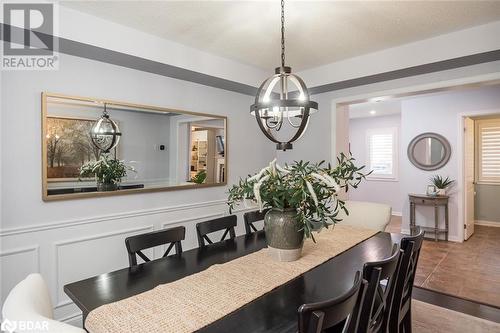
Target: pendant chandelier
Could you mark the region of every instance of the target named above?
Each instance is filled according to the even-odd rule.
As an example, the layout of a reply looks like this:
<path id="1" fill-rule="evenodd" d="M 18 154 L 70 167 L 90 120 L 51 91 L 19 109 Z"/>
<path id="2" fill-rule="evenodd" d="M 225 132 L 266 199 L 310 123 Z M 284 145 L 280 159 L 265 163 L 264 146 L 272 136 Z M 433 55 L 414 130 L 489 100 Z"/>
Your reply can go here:
<path id="1" fill-rule="evenodd" d="M 122 134 L 118 126 L 109 116 L 107 112 L 107 107 L 105 102 L 104 104 L 104 110 L 102 115 L 94 124 L 91 129 L 91 133 L 90 134 L 93 144 L 104 153 L 109 153 L 111 149 L 112 149 L 118 145 L 120 138 Z"/>
<path id="2" fill-rule="evenodd" d="M 310 114 L 316 112 L 318 108 L 318 103 L 310 100 L 310 96 L 307 87 L 300 77 L 292 73 L 291 67 L 285 66 L 285 47 L 284 24 L 284 0 L 281 0 L 281 66 L 275 69 L 275 74 L 264 81 L 259 88 L 256 95 L 254 104 L 250 106 L 251 114 L 255 117 L 260 128 L 266 137 L 277 144 L 277 149 L 285 151 L 293 148 L 292 143 L 301 137 L 306 129 L 309 122 L 309 118 Z M 276 134 L 281 130 L 286 121 L 292 130 L 287 130 L 287 133 L 291 132 L 288 140 L 278 139 Z"/>

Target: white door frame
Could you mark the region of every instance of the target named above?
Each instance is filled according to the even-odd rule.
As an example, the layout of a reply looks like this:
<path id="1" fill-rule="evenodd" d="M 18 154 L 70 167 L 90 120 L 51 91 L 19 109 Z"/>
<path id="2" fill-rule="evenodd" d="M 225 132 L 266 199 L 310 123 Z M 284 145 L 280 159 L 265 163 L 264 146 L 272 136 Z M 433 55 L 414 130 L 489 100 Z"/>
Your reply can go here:
<path id="1" fill-rule="evenodd" d="M 458 218 L 459 226 L 465 224 L 465 198 L 466 194 L 465 187 L 465 165 L 464 167 L 465 161 L 464 155 L 465 145 L 464 141 L 465 139 L 464 129 L 465 125 L 465 118 L 470 117 L 487 116 L 489 115 L 500 114 L 500 105 L 498 109 L 474 111 L 475 112 L 466 112 L 458 114 L 458 145 L 457 149 L 458 171 L 458 179 L 457 184 L 459 184 L 458 193 L 459 193 L 458 202 L 459 211 L 458 212 Z M 459 235 L 460 239 L 464 240 L 465 235 L 463 226 L 459 230 Z"/>
<path id="2" fill-rule="evenodd" d="M 411 85 L 401 88 L 394 89 L 373 91 L 356 95 L 349 95 L 348 93 L 344 96 L 331 98 L 331 139 L 330 160 L 332 165 L 336 165 L 337 147 L 339 138 L 335 136 L 340 131 L 337 131 L 336 114 L 337 110 L 342 110 L 347 104 L 364 102 L 369 101 L 382 96 L 390 98 L 395 98 L 430 93 L 440 91 L 448 91 L 467 87 L 468 86 L 480 85 L 495 81 L 500 80 L 500 72 L 482 75 L 472 76 L 453 80 L 433 82 L 425 84 Z M 457 221 L 459 233 L 459 242 L 463 242 L 464 238 L 464 232 L 463 227 L 464 221 L 464 217 L 463 164 L 463 151 L 464 147 L 463 142 L 463 117 L 473 115 L 478 115 L 482 112 L 486 114 L 491 113 L 498 113 L 500 110 L 486 110 L 476 113 L 462 114 L 458 116 L 459 136 L 459 146 L 457 150 L 458 162 L 459 185 L 458 192 L 458 206 L 463 208 L 458 210 L 458 221 Z M 347 138 L 340 138 L 344 140 Z"/>

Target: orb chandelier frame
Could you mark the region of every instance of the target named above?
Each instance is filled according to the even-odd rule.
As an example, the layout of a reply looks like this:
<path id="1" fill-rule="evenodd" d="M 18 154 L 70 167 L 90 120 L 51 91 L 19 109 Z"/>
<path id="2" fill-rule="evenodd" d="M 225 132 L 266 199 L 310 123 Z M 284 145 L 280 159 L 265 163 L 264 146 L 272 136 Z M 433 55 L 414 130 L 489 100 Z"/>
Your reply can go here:
<path id="1" fill-rule="evenodd" d="M 109 153 L 111 149 L 115 148 L 118 144 L 120 140 L 122 134 L 116 122 L 111 119 L 107 111 L 107 105 L 108 104 L 104 103 L 104 108 L 102 116 L 95 122 L 90 131 L 90 135 L 94 146 L 104 153 Z"/>
<path id="2" fill-rule="evenodd" d="M 310 100 L 310 96 L 307 87 L 302 79 L 297 75 L 292 73 L 291 67 L 285 66 L 285 43 L 284 12 L 284 0 L 281 0 L 281 66 L 275 69 L 275 74 L 264 81 L 259 87 L 256 95 L 254 104 L 251 105 L 250 112 L 256 119 L 259 127 L 268 139 L 276 143 L 277 149 L 285 151 L 293 148 L 292 143 L 300 138 L 304 133 L 307 128 L 311 114 L 318 110 L 318 103 Z M 279 140 L 272 131 L 279 132 L 283 126 L 286 119 L 291 128 L 296 129 L 295 133 L 286 141 Z M 295 86 L 296 90 L 290 90 L 291 86 Z"/>

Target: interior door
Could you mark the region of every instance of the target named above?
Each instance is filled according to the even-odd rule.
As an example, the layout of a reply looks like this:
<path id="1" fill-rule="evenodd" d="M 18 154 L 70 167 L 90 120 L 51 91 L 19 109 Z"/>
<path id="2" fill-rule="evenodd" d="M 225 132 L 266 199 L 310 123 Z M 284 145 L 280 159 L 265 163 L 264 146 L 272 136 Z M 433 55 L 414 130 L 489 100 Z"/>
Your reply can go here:
<path id="1" fill-rule="evenodd" d="M 474 132 L 474 121 L 470 118 L 465 118 L 464 121 L 464 169 L 465 185 L 465 212 L 464 239 L 467 240 L 474 232 L 475 214 L 474 210 L 475 200 L 474 167 L 475 163 L 474 152 L 474 141 L 475 137 Z"/>

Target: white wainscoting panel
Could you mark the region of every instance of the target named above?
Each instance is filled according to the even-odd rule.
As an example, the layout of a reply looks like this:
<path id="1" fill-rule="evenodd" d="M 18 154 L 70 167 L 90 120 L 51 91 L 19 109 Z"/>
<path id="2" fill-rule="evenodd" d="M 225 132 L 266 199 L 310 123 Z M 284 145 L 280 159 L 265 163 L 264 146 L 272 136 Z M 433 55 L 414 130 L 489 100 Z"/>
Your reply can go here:
<path id="1" fill-rule="evenodd" d="M 56 308 L 72 303 L 66 295 L 63 290 L 65 284 L 108 272 L 120 269 L 128 266 L 128 261 L 125 249 L 124 241 L 126 237 L 137 234 L 153 231 L 154 226 L 150 225 L 108 233 L 98 234 L 88 237 L 79 238 L 65 241 L 54 244 L 55 248 L 55 255 L 56 287 L 57 293 L 56 304 Z"/>
<path id="2" fill-rule="evenodd" d="M 2 306 L 8 293 L 15 285 L 29 274 L 39 272 L 40 268 L 39 259 L 39 246 L 37 245 L 26 247 L 13 249 L 0 253 L 0 272 L 1 276 L 0 293 L 0 297 L 2 304 Z"/>

